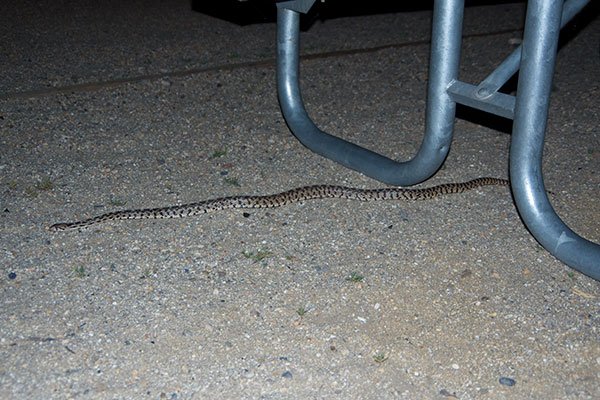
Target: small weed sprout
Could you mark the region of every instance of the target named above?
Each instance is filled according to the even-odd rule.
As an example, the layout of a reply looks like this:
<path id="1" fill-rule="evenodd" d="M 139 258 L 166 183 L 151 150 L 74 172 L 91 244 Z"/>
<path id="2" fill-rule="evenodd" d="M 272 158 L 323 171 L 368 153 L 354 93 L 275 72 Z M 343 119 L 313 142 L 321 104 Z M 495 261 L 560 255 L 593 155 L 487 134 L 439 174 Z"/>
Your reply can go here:
<path id="1" fill-rule="evenodd" d="M 226 178 L 223 180 L 227 183 L 237 187 L 240 187 L 240 185 L 237 179 L 238 178 Z"/>
<path id="2" fill-rule="evenodd" d="M 115 206 L 119 207 L 123 206 L 128 203 L 127 202 L 122 200 L 118 200 L 111 198 L 109 202 L 111 206 Z"/>
<path id="3" fill-rule="evenodd" d="M 84 266 L 75 266 L 74 268 L 73 266 L 73 271 L 78 278 L 84 278 L 86 275 Z"/>
<path id="4" fill-rule="evenodd" d="M 39 194 L 39 192 L 52 190 L 54 186 L 52 182 L 49 177 L 43 177 L 41 180 L 32 185 L 29 185 L 25 188 L 24 193 L 27 197 L 36 198 Z M 16 187 L 16 182 L 13 186 L 11 181 L 11 187 Z"/>
<path id="5" fill-rule="evenodd" d="M 217 158 L 224 157 L 227 153 L 226 149 L 224 146 L 223 149 L 219 151 L 215 151 L 212 156 L 211 158 Z"/>
<path id="6" fill-rule="evenodd" d="M 127 202 L 125 201 L 118 200 L 111 198 L 109 202 L 111 206 L 123 206 L 127 204 Z"/>
<path id="7" fill-rule="evenodd" d="M 46 191 L 50 190 L 54 187 L 50 178 L 46 176 L 36 183 L 35 188 L 40 191 Z"/>
<path id="8" fill-rule="evenodd" d="M 242 255 L 247 258 L 252 259 L 254 263 L 256 263 L 263 260 L 274 253 L 270 252 L 272 251 L 258 251 L 257 253 L 242 251 Z"/>
<path id="9" fill-rule="evenodd" d="M 345 278 L 347 281 L 356 282 L 354 283 L 362 282 L 364 276 L 354 272 L 352 272 L 349 276 Z"/>

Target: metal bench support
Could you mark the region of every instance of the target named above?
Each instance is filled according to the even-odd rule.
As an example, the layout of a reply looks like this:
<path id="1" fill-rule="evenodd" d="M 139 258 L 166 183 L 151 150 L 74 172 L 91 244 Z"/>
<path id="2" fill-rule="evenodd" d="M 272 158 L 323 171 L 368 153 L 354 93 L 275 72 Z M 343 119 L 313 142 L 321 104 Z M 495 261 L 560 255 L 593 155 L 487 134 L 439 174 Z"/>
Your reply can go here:
<path id="1" fill-rule="evenodd" d="M 414 158 L 405 162 L 397 162 L 322 131 L 310 120 L 303 103 L 299 86 L 299 13 L 306 13 L 316 0 L 296 0 L 278 3 L 277 40 L 278 51 L 277 76 L 278 95 L 284 117 L 294 135 L 306 146 L 315 152 L 385 183 L 404 186 L 419 183 L 431 177 L 443 163 L 448 153 L 453 135 L 456 103 L 463 104 L 514 120 L 510 154 L 510 169 L 511 183 L 517 207 L 526 225 L 537 240 L 553 255 L 568 265 L 600 281 L 600 246 L 577 235 L 562 222 L 550 205 L 543 182 L 541 163 L 552 78 L 560 28 L 587 4 L 590 0 L 568 0 L 564 3 L 553 0 L 529 0 L 528 4 L 523 44 L 504 60 L 502 64 L 477 86 L 458 81 L 464 0 L 436 0 L 434 6 L 425 134 L 420 148 Z M 497 92 L 519 68 L 521 69 L 516 97 Z"/>
<path id="2" fill-rule="evenodd" d="M 584 239 L 567 227 L 557 215 L 549 203 L 543 182 L 542 171 L 542 155 L 558 39 L 561 16 L 561 5 L 559 1 L 529 0 L 528 4 L 514 120 L 510 151 L 510 169 L 511 183 L 517 207 L 523 220 L 533 235 L 549 252 L 569 266 L 600 281 L 600 246 Z"/>
<path id="3" fill-rule="evenodd" d="M 305 10 L 307 1 L 278 3 L 277 39 L 278 43 L 277 68 L 277 79 L 278 93 L 284 118 L 294 135 L 306 146 L 315 152 L 382 182 L 393 185 L 412 185 L 428 179 L 440 168 L 448 153 L 453 134 L 456 104 L 446 91 L 449 84 L 457 78 L 460 53 L 463 7 L 453 7 L 453 1 L 436 8 L 435 18 L 444 22 L 434 25 L 434 37 L 439 38 L 433 44 L 427 109 L 426 116 L 426 132 L 421 146 L 416 156 L 408 162 L 398 162 L 324 132 L 313 123 L 306 112 L 302 99 L 299 86 L 299 10 Z"/>

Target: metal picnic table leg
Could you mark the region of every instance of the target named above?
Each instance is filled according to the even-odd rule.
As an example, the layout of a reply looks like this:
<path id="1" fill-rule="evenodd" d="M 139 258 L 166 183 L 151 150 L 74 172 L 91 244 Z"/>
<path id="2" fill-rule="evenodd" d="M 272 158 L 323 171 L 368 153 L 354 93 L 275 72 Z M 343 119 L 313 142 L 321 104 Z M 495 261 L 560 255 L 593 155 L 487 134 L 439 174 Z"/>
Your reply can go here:
<path id="1" fill-rule="evenodd" d="M 453 135 L 456 104 L 447 93 L 447 87 L 457 78 L 459 64 L 464 0 L 452 0 L 436 3 L 434 11 L 433 38 L 431 52 L 431 65 L 429 79 L 425 135 L 420 148 L 414 158 L 406 162 L 397 162 L 322 131 L 312 122 L 305 109 L 302 99 L 299 86 L 299 13 L 308 11 L 315 0 L 297 0 L 278 4 L 277 27 L 277 83 L 279 99 L 284 117 L 293 134 L 306 146 L 315 152 L 380 181 L 393 185 L 411 185 L 424 181 L 437 171 L 447 156 Z"/>
<path id="2" fill-rule="evenodd" d="M 510 152 L 510 172 L 512 188 L 517 207 L 523 220 L 533 235 L 550 253 L 569 266 L 595 279 L 600 280 L 600 246 L 581 237 L 564 224 L 555 212 L 548 200 L 542 177 L 542 154 L 549 104 L 560 25 L 562 2 L 545 0 L 529 0 L 528 3 L 515 110 L 515 114 Z"/>

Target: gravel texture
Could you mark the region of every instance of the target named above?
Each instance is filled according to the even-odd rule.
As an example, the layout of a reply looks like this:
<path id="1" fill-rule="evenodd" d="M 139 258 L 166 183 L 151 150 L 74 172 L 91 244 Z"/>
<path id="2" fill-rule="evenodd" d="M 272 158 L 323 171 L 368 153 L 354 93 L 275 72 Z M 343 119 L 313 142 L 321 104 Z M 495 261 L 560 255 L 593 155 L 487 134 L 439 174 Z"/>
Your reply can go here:
<path id="1" fill-rule="evenodd" d="M 600 284 L 557 261 L 534 240 L 522 223 L 507 188 L 490 187 L 433 201 L 360 203 L 327 199 L 262 211 L 228 211 L 185 220 L 114 222 L 79 232 L 50 235 L 43 227 L 124 208 L 157 207 L 228 195 L 274 193 L 298 186 L 325 183 L 362 187 L 384 186 L 308 151 L 290 133 L 280 113 L 275 86 L 275 23 L 241 27 L 191 11 L 189 1 L 48 1 L 0 5 L 2 44 L 0 92 L 0 247 L 0 399 L 381 398 L 516 399 L 533 398 L 600 399 Z M 397 159 L 408 160 L 417 150 L 423 133 L 431 11 L 419 11 L 317 21 L 302 37 L 302 88 L 309 113 L 320 128 Z M 568 29 L 557 63 L 544 158 L 545 182 L 557 213 L 580 235 L 600 243 L 599 19 L 597 7 Z M 485 176 L 507 177 L 510 123 L 460 109 L 453 146 L 444 167 L 424 186 Z M 487 75 L 522 35 L 523 3 L 467 8 L 460 78 L 474 84 Z"/>

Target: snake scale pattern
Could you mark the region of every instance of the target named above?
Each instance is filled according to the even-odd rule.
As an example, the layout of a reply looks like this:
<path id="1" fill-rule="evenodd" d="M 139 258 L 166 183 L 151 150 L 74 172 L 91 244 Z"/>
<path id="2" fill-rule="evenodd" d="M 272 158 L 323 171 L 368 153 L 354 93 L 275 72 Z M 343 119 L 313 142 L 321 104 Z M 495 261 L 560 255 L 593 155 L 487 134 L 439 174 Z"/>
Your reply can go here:
<path id="1" fill-rule="evenodd" d="M 498 185 L 505 186 L 509 184 L 508 180 L 488 177 L 483 177 L 464 182 L 443 184 L 427 188 L 397 188 L 361 189 L 331 185 L 319 185 L 300 187 L 272 195 L 242 196 L 223 197 L 182 205 L 157 208 L 126 210 L 107 213 L 96 217 L 75 222 L 58 223 L 45 228 L 51 232 L 76 230 L 97 224 L 115 220 L 148 219 L 165 219 L 189 217 L 227 209 L 264 208 L 273 208 L 314 199 L 338 198 L 362 201 L 401 200 L 413 201 L 433 199 L 441 195 L 460 193 L 483 186 L 492 185 Z"/>

